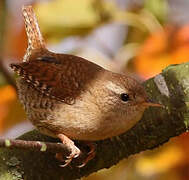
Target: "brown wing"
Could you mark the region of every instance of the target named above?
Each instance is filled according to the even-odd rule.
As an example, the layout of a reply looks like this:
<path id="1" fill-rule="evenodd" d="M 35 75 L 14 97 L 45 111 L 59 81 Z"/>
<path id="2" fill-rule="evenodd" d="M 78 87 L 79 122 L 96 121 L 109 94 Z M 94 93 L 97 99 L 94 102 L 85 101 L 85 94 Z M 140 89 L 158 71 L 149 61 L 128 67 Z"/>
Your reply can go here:
<path id="1" fill-rule="evenodd" d="M 16 72 L 24 79 L 29 83 L 30 83 L 38 90 L 42 93 L 50 97 L 64 102 L 69 104 L 73 104 L 76 97 L 79 96 L 82 91 L 84 91 L 85 87 L 91 80 L 95 79 L 98 75 L 103 69 L 99 66 L 84 59 L 76 56 L 60 54 L 57 54 L 53 56 L 44 56 L 36 59 L 32 61 L 25 62 L 17 64 L 11 64 L 11 68 Z"/>

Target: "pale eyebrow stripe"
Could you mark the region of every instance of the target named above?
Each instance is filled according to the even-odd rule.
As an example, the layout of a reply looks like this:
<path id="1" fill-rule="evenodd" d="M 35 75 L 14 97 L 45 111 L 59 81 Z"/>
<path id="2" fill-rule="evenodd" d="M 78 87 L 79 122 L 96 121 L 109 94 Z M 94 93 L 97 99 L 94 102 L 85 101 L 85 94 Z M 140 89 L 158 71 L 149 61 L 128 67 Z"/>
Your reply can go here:
<path id="1" fill-rule="evenodd" d="M 126 90 L 116 84 L 112 83 L 114 82 L 109 81 L 108 82 L 105 86 L 106 88 L 115 93 L 118 94 L 125 92 Z"/>

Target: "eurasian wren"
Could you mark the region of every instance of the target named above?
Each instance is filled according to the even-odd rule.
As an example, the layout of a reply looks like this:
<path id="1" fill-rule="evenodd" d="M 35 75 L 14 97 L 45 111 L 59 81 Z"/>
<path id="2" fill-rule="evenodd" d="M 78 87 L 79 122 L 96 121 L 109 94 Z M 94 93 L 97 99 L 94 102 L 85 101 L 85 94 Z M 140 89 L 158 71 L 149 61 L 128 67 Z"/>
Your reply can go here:
<path id="1" fill-rule="evenodd" d="M 80 150 L 76 147 L 71 139 L 77 140 L 92 141 L 101 140 L 115 136 L 127 131 L 141 118 L 145 109 L 150 106 L 159 106 L 159 104 L 154 104 L 148 101 L 146 93 L 142 85 L 132 78 L 125 75 L 111 72 L 83 58 L 66 54 L 57 54 L 49 51 L 45 48 L 45 44 L 39 29 L 36 18 L 31 6 L 27 6 L 23 8 L 23 14 L 25 22 L 26 31 L 28 38 L 28 47 L 22 63 L 15 64 L 11 64 L 11 68 L 21 77 L 17 79 L 18 92 L 20 100 L 24 107 L 28 118 L 37 128 L 41 132 L 47 135 L 60 138 L 63 143 L 67 143 L 71 146 L 73 150 L 67 162 L 67 164 L 74 158 L 80 154 Z"/>

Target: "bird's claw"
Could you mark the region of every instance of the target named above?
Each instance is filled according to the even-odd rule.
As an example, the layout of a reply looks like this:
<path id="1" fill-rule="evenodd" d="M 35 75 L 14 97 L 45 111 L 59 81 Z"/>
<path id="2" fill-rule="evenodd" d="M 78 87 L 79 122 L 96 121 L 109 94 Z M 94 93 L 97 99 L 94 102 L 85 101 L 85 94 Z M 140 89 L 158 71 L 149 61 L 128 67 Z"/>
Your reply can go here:
<path id="1" fill-rule="evenodd" d="M 82 163 L 83 164 L 81 164 L 76 167 L 80 168 L 84 167 L 87 163 L 95 157 L 96 153 L 96 148 L 94 144 L 90 143 L 86 144 L 90 147 L 90 151 L 87 153 L 87 157 L 86 158 Z"/>
<path id="2" fill-rule="evenodd" d="M 75 145 L 73 149 L 72 147 L 72 151 L 70 155 L 65 157 L 67 158 L 65 159 L 64 159 L 61 153 L 57 153 L 56 156 L 56 158 L 60 161 L 65 163 L 63 164 L 61 164 L 60 167 L 65 167 L 70 164 L 73 159 L 78 157 L 81 153 L 81 152 Z"/>

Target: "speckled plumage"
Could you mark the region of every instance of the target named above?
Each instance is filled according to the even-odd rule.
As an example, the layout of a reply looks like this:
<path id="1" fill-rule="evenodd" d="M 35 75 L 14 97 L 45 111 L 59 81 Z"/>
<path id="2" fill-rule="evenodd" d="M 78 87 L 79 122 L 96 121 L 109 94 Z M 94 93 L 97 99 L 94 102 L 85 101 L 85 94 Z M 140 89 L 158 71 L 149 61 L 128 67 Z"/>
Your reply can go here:
<path id="1" fill-rule="evenodd" d="M 90 62 L 82 58 L 70 55 L 55 54 L 47 51 L 45 52 L 41 52 L 40 56 L 36 52 L 37 56 L 33 56 L 26 62 L 11 65 L 12 69 L 16 72 L 26 81 L 32 84 L 36 89 L 45 94 L 51 98 L 59 100 L 66 103 L 70 104 L 74 103 L 75 98 L 83 91 L 85 90 L 85 86 L 95 79 L 100 72 L 105 71 L 101 67 Z"/>

